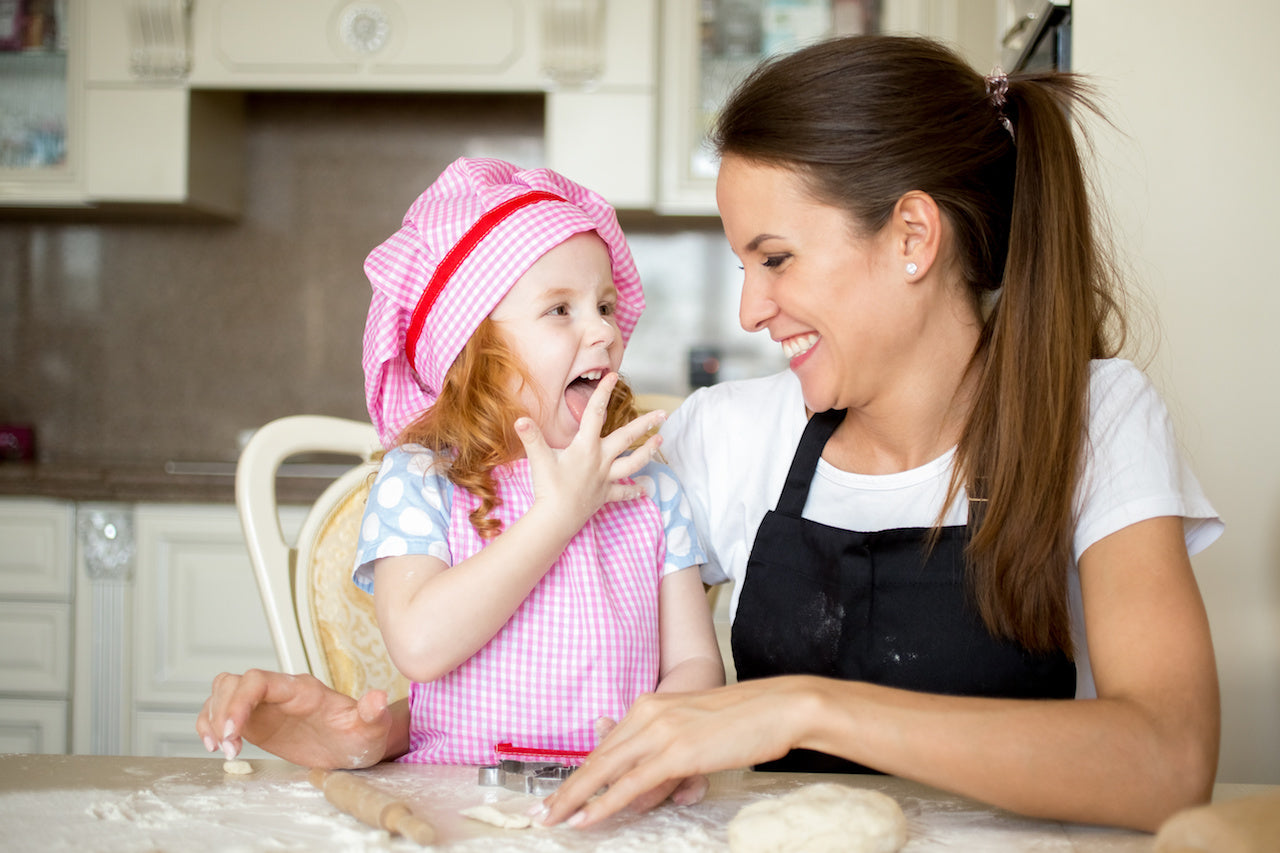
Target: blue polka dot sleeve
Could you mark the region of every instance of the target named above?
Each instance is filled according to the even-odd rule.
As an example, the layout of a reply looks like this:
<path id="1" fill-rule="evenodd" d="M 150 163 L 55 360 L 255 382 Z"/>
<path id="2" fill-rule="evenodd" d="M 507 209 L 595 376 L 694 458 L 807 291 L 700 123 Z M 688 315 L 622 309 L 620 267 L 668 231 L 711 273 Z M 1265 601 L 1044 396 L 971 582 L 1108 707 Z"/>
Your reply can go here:
<path id="1" fill-rule="evenodd" d="M 663 463 L 651 461 L 632 478 L 641 486 L 658 507 L 665 527 L 667 554 L 662 572 L 663 576 L 687 567 L 701 565 L 707 561 L 692 518 L 692 514 L 682 487 L 673 471 Z"/>
<path id="2" fill-rule="evenodd" d="M 387 451 L 371 489 L 364 513 L 357 547 L 356 566 L 353 576 L 355 583 L 367 592 L 373 592 L 373 561 L 382 557 L 422 554 L 434 556 L 448 564 L 452 562 L 447 537 L 454 485 L 436 469 L 434 454 L 418 445 L 406 445 Z"/>

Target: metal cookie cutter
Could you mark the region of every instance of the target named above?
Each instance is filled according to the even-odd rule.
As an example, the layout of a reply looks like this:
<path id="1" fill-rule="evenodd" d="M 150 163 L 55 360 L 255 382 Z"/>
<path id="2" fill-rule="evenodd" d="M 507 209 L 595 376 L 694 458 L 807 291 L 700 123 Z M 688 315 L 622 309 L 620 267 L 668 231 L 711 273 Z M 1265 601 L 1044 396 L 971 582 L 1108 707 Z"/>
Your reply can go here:
<path id="1" fill-rule="evenodd" d="M 481 786 L 502 787 L 515 792 L 538 796 L 546 796 L 554 792 L 565 779 L 575 771 L 576 767 L 558 763 L 506 759 L 495 765 L 480 766 L 478 774 L 478 782 Z"/>
<path id="2" fill-rule="evenodd" d="M 518 746 L 506 742 L 495 745 L 494 750 L 499 759 L 498 764 L 479 767 L 479 784 L 483 786 L 499 786 L 514 791 L 543 797 L 555 791 L 586 757 L 588 753 L 584 751 L 548 750 Z"/>

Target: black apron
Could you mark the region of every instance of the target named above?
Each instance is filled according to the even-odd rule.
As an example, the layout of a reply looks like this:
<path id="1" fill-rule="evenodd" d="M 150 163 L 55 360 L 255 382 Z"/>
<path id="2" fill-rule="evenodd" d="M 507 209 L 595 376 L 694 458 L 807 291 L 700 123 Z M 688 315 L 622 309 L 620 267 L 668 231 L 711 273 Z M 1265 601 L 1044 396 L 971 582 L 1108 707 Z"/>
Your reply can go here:
<path id="1" fill-rule="evenodd" d="M 859 681 L 929 693 L 1008 698 L 1073 698 L 1076 686 L 1075 664 L 1065 653 L 1038 654 L 991 636 L 972 602 L 966 584 L 963 552 L 968 534 L 966 526 L 943 527 L 931 550 L 927 545 L 932 528 L 906 528 L 867 533 L 836 528 L 802 518 L 812 478 L 825 444 L 845 415 L 843 409 L 812 415 L 803 433 L 776 509 L 765 514 L 751 550 L 731 634 L 732 651 L 739 681 L 786 674 L 808 674 Z M 793 750 L 785 757 L 756 769 L 819 772 L 876 772 L 844 759 L 808 750 Z"/>

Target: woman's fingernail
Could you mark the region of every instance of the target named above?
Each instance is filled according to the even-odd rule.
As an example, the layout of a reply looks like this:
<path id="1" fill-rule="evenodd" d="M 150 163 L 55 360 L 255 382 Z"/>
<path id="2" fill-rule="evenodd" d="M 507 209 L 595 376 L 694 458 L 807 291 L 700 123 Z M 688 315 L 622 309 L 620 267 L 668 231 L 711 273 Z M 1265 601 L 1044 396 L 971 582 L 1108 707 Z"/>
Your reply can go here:
<path id="1" fill-rule="evenodd" d="M 550 815 L 550 810 L 542 803 L 535 803 L 526 813 L 527 816 L 535 820 L 540 821 L 544 820 Z"/>
<path id="2" fill-rule="evenodd" d="M 566 825 L 570 827 L 577 827 L 584 823 L 587 817 L 585 811 L 579 811 L 572 816 L 566 821 Z"/>
<path id="3" fill-rule="evenodd" d="M 224 725 L 223 736 L 222 734 L 224 740 L 234 734 L 235 726 L 232 720 L 228 719 Z"/>
<path id="4" fill-rule="evenodd" d="M 216 751 L 217 747 L 217 743 L 210 735 L 206 735 L 202 738 L 207 751 L 211 753 Z"/>
<path id="5" fill-rule="evenodd" d="M 220 744 L 226 760 L 231 760 L 235 758 L 238 753 L 236 746 L 230 740 L 225 740 Z"/>

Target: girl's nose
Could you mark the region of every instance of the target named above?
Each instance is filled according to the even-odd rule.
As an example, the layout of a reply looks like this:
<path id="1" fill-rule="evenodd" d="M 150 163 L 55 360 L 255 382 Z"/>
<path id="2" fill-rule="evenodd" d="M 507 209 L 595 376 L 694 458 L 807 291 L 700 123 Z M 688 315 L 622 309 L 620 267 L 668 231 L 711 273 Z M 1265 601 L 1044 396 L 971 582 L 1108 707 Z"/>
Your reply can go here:
<path id="1" fill-rule="evenodd" d="M 779 312 L 776 304 L 772 299 L 765 284 L 752 282 L 752 276 L 745 276 L 740 297 L 739 318 L 741 327 L 748 332 L 760 331 Z"/>
<path id="2" fill-rule="evenodd" d="M 600 315 L 598 323 L 590 324 L 588 328 L 588 346 L 600 346 L 608 348 L 618 339 L 618 328 L 606 317 Z"/>

